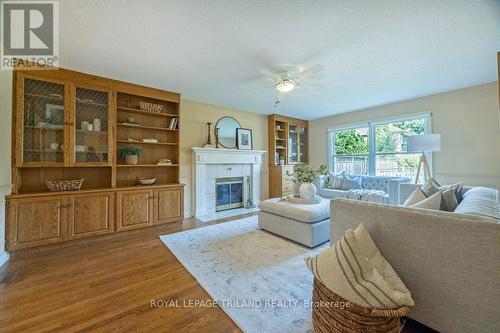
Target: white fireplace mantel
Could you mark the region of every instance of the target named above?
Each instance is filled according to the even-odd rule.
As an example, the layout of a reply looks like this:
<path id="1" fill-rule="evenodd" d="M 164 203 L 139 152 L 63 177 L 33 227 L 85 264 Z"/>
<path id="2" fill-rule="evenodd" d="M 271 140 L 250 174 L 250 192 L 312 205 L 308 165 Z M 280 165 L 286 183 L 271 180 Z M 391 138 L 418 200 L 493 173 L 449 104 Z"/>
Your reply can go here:
<path id="1" fill-rule="evenodd" d="M 216 178 L 234 177 L 250 177 L 251 181 L 251 198 L 254 205 L 258 205 L 260 200 L 260 174 L 262 155 L 267 151 L 261 150 L 247 150 L 193 147 L 192 149 L 193 153 L 192 163 L 193 169 L 193 187 L 194 213 L 195 217 L 210 215 L 216 215 L 215 208 L 216 193 L 215 192 L 215 182 Z"/>

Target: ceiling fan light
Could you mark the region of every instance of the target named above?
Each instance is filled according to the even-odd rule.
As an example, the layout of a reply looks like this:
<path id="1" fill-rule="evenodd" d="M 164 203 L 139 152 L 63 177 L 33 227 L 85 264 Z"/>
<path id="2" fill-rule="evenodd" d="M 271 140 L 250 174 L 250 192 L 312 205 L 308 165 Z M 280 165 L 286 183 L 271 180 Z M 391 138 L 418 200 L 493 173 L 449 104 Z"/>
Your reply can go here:
<path id="1" fill-rule="evenodd" d="M 287 81 L 282 81 L 277 83 L 275 87 L 279 92 L 281 92 L 285 93 L 290 91 L 295 88 L 296 83 L 290 80 L 285 80 Z"/>

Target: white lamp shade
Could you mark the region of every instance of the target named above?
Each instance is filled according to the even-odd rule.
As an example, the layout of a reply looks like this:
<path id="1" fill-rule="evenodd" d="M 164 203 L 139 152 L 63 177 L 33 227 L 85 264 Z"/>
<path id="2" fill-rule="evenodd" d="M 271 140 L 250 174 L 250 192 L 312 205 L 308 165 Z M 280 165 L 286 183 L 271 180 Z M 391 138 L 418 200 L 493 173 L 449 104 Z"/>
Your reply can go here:
<path id="1" fill-rule="evenodd" d="M 408 152 L 437 152 L 441 150 L 441 138 L 440 134 L 428 134 L 424 135 L 417 135 L 408 137 Z"/>

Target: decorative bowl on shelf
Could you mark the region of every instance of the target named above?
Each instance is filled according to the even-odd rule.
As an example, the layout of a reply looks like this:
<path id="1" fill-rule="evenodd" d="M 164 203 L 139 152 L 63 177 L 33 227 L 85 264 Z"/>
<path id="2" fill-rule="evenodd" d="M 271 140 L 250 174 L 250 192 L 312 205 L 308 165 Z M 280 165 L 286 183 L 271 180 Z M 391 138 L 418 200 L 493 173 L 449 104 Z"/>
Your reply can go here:
<path id="1" fill-rule="evenodd" d="M 152 178 L 136 177 L 137 183 L 140 185 L 151 185 L 155 183 L 156 182 L 156 178 Z"/>
<path id="2" fill-rule="evenodd" d="M 79 179 L 77 180 L 46 180 L 46 184 L 50 191 L 56 192 L 57 191 L 71 191 L 80 190 L 81 187 L 83 183 L 84 179 Z"/>
<path id="3" fill-rule="evenodd" d="M 144 111 L 159 113 L 162 111 L 163 107 L 163 105 L 140 101 L 139 104 L 140 109 Z"/>

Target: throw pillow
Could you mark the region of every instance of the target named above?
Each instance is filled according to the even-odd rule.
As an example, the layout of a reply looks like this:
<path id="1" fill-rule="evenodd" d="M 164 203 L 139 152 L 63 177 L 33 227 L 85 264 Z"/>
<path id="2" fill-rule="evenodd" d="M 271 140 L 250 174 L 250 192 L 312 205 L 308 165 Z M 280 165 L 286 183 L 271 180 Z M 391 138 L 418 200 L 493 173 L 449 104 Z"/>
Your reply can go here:
<path id="1" fill-rule="evenodd" d="M 438 191 L 438 192 L 425 199 L 424 200 L 410 206 L 410 207 L 417 208 L 429 209 L 438 210 L 442 207 L 442 195 L 441 191 Z"/>
<path id="2" fill-rule="evenodd" d="M 362 179 L 361 176 L 354 176 L 351 178 L 350 176 L 346 175 L 345 174 L 342 182 L 342 186 L 341 189 L 345 191 L 347 191 L 353 189 L 362 189 L 362 187 L 361 183 Z"/>
<path id="3" fill-rule="evenodd" d="M 438 192 L 439 192 L 441 186 L 435 179 L 431 177 L 423 184 L 421 188 L 427 197 L 429 197 L 433 195 Z"/>
<path id="4" fill-rule="evenodd" d="M 410 206 L 418 203 L 426 199 L 426 195 L 425 194 L 419 186 L 406 200 L 403 204 L 403 206 Z"/>
<path id="5" fill-rule="evenodd" d="M 331 188 L 334 189 L 341 189 L 344 178 L 345 171 L 342 171 L 336 174 L 332 172 L 331 172 L 329 177 L 330 181 Z"/>
<path id="6" fill-rule="evenodd" d="M 456 189 L 454 188 L 450 188 L 445 190 L 439 190 L 442 194 L 442 204 L 440 210 L 442 210 L 452 212 L 457 208 L 458 204 L 458 202 L 456 194 Z"/>
<path id="7" fill-rule="evenodd" d="M 404 306 L 413 306 L 414 302 L 409 291 L 391 266 L 381 254 L 364 225 L 360 224 L 355 230 L 347 230 L 343 237 L 332 246 L 313 257 L 306 258 L 306 265 L 316 278 L 336 294 L 348 301 L 364 307 L 382 309 L 392 309 Z"/>
<path id="8" fill-rule="evenodd" d="M 462 201 L 463 197 L 463 182 L 460 182 L 455 184 L 443 186 L 440 187 L 440 190 L 454 189 L 455 191 L 455 195 L 458 203 L 460 203 Z"/>

